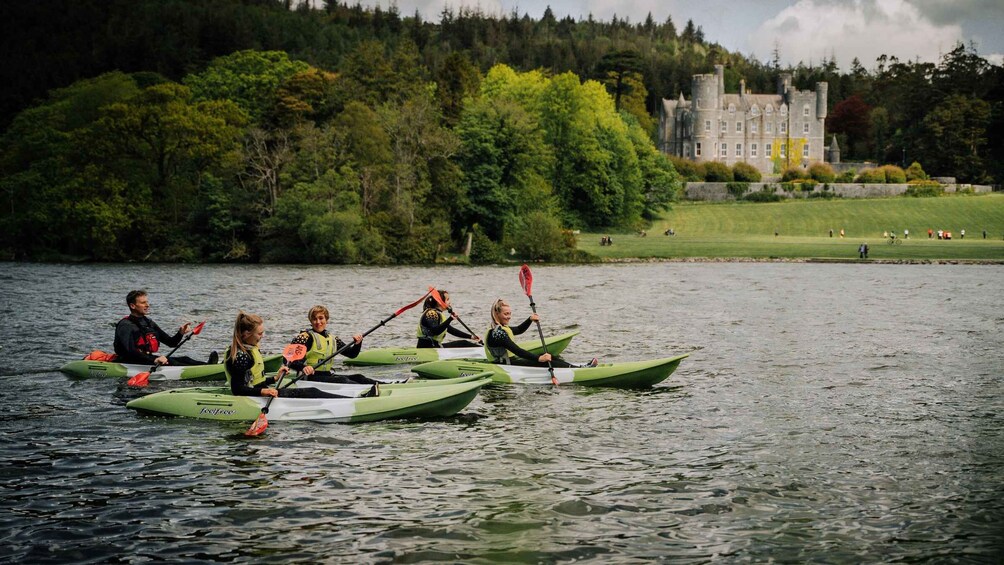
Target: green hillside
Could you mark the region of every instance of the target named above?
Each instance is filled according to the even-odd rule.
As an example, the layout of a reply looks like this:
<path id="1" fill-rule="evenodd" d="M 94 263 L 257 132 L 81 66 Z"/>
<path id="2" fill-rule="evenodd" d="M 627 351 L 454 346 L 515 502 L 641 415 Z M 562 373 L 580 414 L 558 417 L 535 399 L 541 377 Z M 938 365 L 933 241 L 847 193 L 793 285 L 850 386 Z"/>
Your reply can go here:
<path id="1" fill-rule="evenodd" d="M 1004 260 L 1004 193 L 974 196 L 948 196 L 937 198 L 842 199 L 826 201 L 793 200 L 767 204 L 681 202 L 655 221 L 645 237 L 634 234 L 580 234 L 579 248 L 602 258 L 649 257 L 768 258 L 856 258 L 858 244 L 869 243 L 871 259 L 933 259 Z M 883 238 L 883 232 L 892 230 L 902 239 L 904 228 L 910 231 L 910 239 L 894 246 Z M 928 228 L 952 231 L 953 240 L 927 239 Z M 602 235 L 613 236 L 614 245 L 599 246 Z M 663 236 L 668 227 L 674 229 L 677 236 Z M 967 230 L 965 240 L 960 237 L 961 229 Z M 981 235 L 984 229 L 988 232 L 986 241 Z M 838 237 L 841 229 L 846 233 L 844 238 Z"/>

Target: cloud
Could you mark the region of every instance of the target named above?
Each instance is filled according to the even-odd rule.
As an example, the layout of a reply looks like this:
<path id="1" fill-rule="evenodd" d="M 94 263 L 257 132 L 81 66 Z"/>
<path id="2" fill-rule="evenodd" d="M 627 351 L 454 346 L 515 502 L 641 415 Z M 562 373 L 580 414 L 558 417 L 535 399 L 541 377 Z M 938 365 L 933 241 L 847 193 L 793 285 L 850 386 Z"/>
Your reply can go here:
<path id="1" fill-rule="evenodd" d="M 968 20 L 979 20 L 988 19 L 999 20 L 1004 17 L 1004 3 L 999 0 L 909 0 L 925 17 L 934 23 L 939 24 L 958 23 Z"/>
<path id="2" fill-rule="evenodd" d="M 838 2 L 830 0 L 800 0 L 764 22 L 750 36 L 749 43 L 760 60 L 768 60 L 775 47 L 776 42 L 783 64 L 801 62 L 818 64 L 824 59 L 836 58 L 837 64 L 846 71 L 856 56 L 865 68 L 872 68 L 879 55 L 897 56 L 901 61 L 919 59 L 923 61 L 938 62 L 942 54 L 952 49 L 963 37 L 961 26 L 954 23 L 935 24 L 914 3 L 903 0 L 854 0 L 850 2 Z"/>

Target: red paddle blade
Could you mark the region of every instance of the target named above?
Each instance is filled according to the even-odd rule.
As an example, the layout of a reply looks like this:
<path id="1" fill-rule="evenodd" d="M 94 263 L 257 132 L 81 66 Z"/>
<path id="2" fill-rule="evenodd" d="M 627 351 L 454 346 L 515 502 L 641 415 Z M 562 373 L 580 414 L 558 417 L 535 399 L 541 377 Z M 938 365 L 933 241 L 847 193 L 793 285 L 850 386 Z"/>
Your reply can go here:
<path id="1" fill-rule="evenodd" d="M 551 382 L 553 386 L 559 386 L 559 382 L 556 376 L 555 376 L 552 371 L 551 378 Z"/>
<path id="2" fill-rule="evenodd" d="M 392 317 L 395 317 L 408 310 L 414 307 L 423 301 L 431 292 L 431 290 L 414 302 L 402 307 L 396 311 Z"/>
<path id="3" fill-rule="evenodd" d="M 192 329 L 192 334 L 197 335 L 201 332 L 204 327 L 206 322 L 202 321 Z"/>
<path id="4" fill-rule="evenodd" d="M 149 380 L 150 372 L 141 372 L 130 378 L 127 382 L 127 386 L 144 387 L 149 384 Z"/>
<path id="5" fill-rule="evenodd" d="M 527 296 L 532 296 L 532 287 L 533 277 L 528 265 L 524 264 L 520 269 L 518 277 L 521 286 Z"/>
<path id="6" fill-rule="evenodd" d="M 265 431 L 268 426 L 267 416 L 263 411 L 252 424 L 249 429 L 245 433 L 245 435 L 251 437 L 259 435 Z"/>
<path id="7" fill-rule="evenodd" d="M 306 346 L 302 344 L 288 344 L 283 351 L 283 356 L 286 361 L 289 362 L 297 361 L 302 359 L 306 356 L 307 350 Z"/>
<path id="8" fill-rule="evenodd" d="M 446 309 L 447 307 L 446 303 L 442 298 L 438 290 L 433 287 L 429 287 L 429 290 L 433 298 L 441 308 Z"/>

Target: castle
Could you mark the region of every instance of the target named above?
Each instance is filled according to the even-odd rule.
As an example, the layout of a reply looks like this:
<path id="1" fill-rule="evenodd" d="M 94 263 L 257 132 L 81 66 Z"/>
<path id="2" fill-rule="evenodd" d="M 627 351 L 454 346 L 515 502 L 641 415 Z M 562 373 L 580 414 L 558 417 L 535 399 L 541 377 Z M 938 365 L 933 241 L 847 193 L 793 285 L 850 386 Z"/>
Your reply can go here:
<path id="1" fill-rule="evenodd" d="M 677 100 L 662 99 L 659 128 L 659 146 L 664 153 L 700 162 L 719 161 L 731 166 L 739 162 L 749 163 L 764 174 L 778 174 L 787 168 L 799 166 L 806 167 L 813 162 L 824 160 L 824 124 L 827 113 L 827 82 L 817 82 L 815 92 L 794 90 L 791 85 L 791 73 L 782 73 L 778 78 L 778 94 L 753 94 L 745 92 L 745 81 L 741 81 L 739 94 L 726 94 L 724 90 L 724 70 L 722 65 L 716 65 L 714 74 L 694 75 L 692 79 L 692 101 L 686 101 L 681 93 Z"/>

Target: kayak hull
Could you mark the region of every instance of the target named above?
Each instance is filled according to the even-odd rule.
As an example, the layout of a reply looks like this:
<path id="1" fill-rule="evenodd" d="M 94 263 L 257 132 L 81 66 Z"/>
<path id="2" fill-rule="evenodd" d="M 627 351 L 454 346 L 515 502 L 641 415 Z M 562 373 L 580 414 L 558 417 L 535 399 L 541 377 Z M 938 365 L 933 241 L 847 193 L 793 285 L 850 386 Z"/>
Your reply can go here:
<path id="1" fill-rule="evenodd" d="M 77 360 L 66 364 L 59 369 L 62 373 L 74 378 L 128 378 L 143 372 L 149 372 L 151 381 L 166 380 L 181 380 L 202 381 L 225 380 L 225 372 L 223 363 L 188 366 L 163 366 L 150 373 L 151 366 L 87 360 Z M 264 357 L 266 372 L 276 372 L 282 364 L 282 355 L 277 354 Z"/>
<path id="2" fill-rule="evenodd" d="M 370 397 L 302 399 L 298 398 L 275 398 L 269 407 L 268 416 L 269 421 L 365 422 L 398 418 L 418 418 L 451 416 L 464 409 L 476 396 L 480 389 L 491 382 L 489 375 L 483 374 L 471 379 L 435 386 L 425 385 L 408 388 L 404 382 L 396 388 L 392 385 L 380 386 L 380 397 Z M 126 406 L 144 414 L 193 418 L 222 421 L 253 421 L 258 417 L 268 398 L 262 397 L 233 396 L 227 387 L 196 387 L 158 392 L 130 401 Z"/>
<path id="3" fill-rule="evenodd" d="M 425 363 L 439 360 L 460 359 L 486 359 L 483 347 L 445 348 L 423 348 L 406 347 L 402 348 L 375 348 L 362 351 L 356 358 L 343 359 L 344 365 L 364 366 Z M 566 349 L 571 341 L 579 333 L 578 330 L 545 338 L 547 351 L 553 355 L 559 354 Z M 538 355 L 543 353 L 543 348 L 539 340 L 534 340 L 517 343 L 521 347 Z"/>
<path id="4" fill-rule="evenodd" d="M 560 384 L 570 384 L 586 386 L 598 386 L 622 388 L 643 388 L 650 387 L 665 380 L 676 370 L 680 363 L 689 354 L 684 354 L 675 357 L 610 364 L 602 364 L 595 367 L 569 368 L 555 368 L 554 373 Z M 490 371 L 493 383 L 544 385 L 552 383 L 547 367 L 529 367 L 513 365 L 492 364 L 487 362 L 448 360 L 428 363 L 415 366 L 411 370 L 426 378 L 448 378 Z"/>

